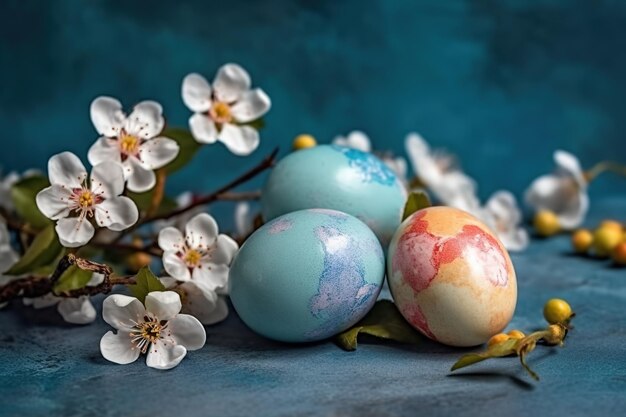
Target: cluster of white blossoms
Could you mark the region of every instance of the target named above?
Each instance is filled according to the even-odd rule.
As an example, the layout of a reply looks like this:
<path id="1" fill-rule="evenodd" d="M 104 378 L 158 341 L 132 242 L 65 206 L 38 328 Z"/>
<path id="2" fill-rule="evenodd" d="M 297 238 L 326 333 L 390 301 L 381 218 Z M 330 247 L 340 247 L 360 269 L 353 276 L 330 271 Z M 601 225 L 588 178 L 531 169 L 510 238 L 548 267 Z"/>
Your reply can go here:
<path id="1" fill-rule="evenodd" d="M 141 101 L 126 113 L 121 102 L 114 97 L 100 96 L 90 104 L 90 118 L 99 137 L 88 150 L 87 159 L 93 168 L 89 172 L 79 157 L 71 152 L 62 152 L 51 157 L 48 164 L 49 185 L 37 193 L 35 200 L 39 211 L 54 222 L 54 229 L 61 245 L 75 250 L 96 241 L 100 244 L 125 235 L 143 222 L 133 193 L 147 193 L 157 186 L 157 171 L 164 169 L 179 156 L 181 149 L 177 138 L 168 136 L 162 105 L 152 100 Z M 227 317 L 228 271 L 239 245 L 231 238 L 218 232 L 218 225 L 203 207 L 194 207 L 192 193 L 184 193 L 176 200 L 182 215 L 152 222 L 152 230 L 158 233 L 157 243 L 163 251 L 162 261 L 164 272 L 160 280 L 166 291 L 148 293 L 143 304 L 139 299 L 122 295 L 113 295 L 104 300 L 103 313 L 105 321 L 117 329 L 117 333 L 109 332 L 101 340 L 101 352 L 106 359 L 119 363 L 131 363 L 142 353 L 147 353 L 147 365 L 164 370 L 176 366 L 189 350 L 198 349 L 204 345 L 206 335 L 203 326 L 223 321 Z M 182 101 L 193 113 L 189 120 L 191 135 L 200 144 L 221 143 L 235 155 L 250 155 L 259 145 L 258 121 L 270 110 L 271 102 L 264 90 L 252 87 L 250 75 L 240 66 L 232 63 L 220 67 L 211 84 L 201 74 L 193 73 L 184 78 L 181 89 Z M 39 308 L 55 306 L 63 318 L 69 323 L 86 324 L 96 319 L 96 311 L 88 296 L 73 298 L 49 294 L 36 298 L 24 298 L 24 304 Z M 0 286 L 20 278 L 4 274 L 19 260 L 19 255 L 12 247 L 11 237 L 4 223 L 0 223 Z M 0 209 L 12 215 L 15 211 L 11 196 L 13 186 L 31 173 L 21 176 L 12 172 L 0 181 Z M 103 283 L 104 275 L 93 274 L 85 287 L 94 287 Z"/>

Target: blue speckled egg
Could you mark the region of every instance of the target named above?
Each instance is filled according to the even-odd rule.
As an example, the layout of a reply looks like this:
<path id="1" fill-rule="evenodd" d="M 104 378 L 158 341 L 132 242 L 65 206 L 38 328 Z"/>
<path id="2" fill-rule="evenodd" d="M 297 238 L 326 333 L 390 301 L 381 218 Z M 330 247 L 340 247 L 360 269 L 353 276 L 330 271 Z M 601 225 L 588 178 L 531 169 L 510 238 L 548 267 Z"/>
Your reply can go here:
<path id="1" fill-rule="evenodd" d="M 349 328 L 359 321 L 373 306 L 380 291 L 385 272 L 383 251 L 375 235 L 364 223 L 352 216 L 338 211 L 323 209 L 309 209 L 286 214 L 267 223 L 252 234 L 241 247 L 232 264 L 230 271 L 230 296 L 235 309 L 241 318 L 253 331 L 272 339 L 289 342 L 308 342 L 328 338 Z"/>
<path id="2" fill-rule="evenodd" d="M 407 196 L 406 189 L 389 167 L 372 154 L 353 149 L 332 145 L 322 145 L 292 153 L 280 161 L 272 171 L 263 190 L 261 200 L 262 214 L 266 221 L 296 210 L 312 208 L 325 208 L 337 210 L 353 215 L 368 225 L 375 233 L 385 249 L 401 222 L 402 213 Z"/>

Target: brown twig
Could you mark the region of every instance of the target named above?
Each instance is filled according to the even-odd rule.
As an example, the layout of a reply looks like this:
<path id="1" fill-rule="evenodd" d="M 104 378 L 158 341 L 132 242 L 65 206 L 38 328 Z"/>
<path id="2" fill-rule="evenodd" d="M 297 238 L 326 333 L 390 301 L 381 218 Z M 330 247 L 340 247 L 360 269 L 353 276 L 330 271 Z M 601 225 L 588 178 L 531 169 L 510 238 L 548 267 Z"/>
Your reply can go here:
<path id="1" fill-rule="evenodd" d="M 216 199 L 222 201 L 247 201 L 256 200 L 260 199 L 261 195 L 260 189 L 255 191 L 241 192 L 226 192 L 218 195 Z"/>
<path id="2" fill-rule="evenodd" d="M 188 205 L 184 207 L 163 214 L 146 217 L 138 222 L 137 226 L 157 220 L 166 219 L 182 214 L 196 207 L 212 203 L 232 189 L 252 179 L 262 172 L 274 165 L 278 149 L 277 147 L 273 152 L 266 157 L 258 164 L 249 171 L 210 194 L 198 198 Z"/>

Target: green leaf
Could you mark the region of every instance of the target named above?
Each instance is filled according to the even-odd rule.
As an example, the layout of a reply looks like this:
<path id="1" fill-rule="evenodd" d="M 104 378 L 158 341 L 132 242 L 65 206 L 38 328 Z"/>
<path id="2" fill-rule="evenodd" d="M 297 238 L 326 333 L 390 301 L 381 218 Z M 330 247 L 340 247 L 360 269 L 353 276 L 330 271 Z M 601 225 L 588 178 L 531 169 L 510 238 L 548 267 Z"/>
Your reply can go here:
<path id="1" fill-rule="evenodd" d="M 149 191 L 142 193 L 127 192 L 127 196 L 133 200 L 137 206 L 140 212 L 144 212 L 150 208 L 153 196 L 155 191 L 153 189 Z M 164 196 L 160 204 L 158 209 L 155 214 L 157 215 L 175 210 L 178 206 L 176 201 L 170 197 Z"/>
<path id="2" fill-rule="evenodd" d="M 162 136 L 172 139 L 178 143 L 179 147 L 179 153 L 174 160 L 164 167 L 168 175 L 183 168 L 185 166 L 192 160 L 194 156 L 201 147 L 201 144 L 196 141 L 188 130 L 180 128 L 167 128 L 162 134 Z"/>
<path id="3" fill-rule="evenodd" d="M 370 312 L 354 327 L 338 335 L 336 340 L 340 347 L 348 351 L 354 351 L 357 347 L 357 339 L 359 334 L 364 333 L 377 337 L 407 344 L 417 344 L 421 339 L 417 331 L 408 324 L 391 301 L 387 300 L 380 300 L 374 306 Z"/>
<path id="4" fill-rule="evenodd" d="M 519 340 L 519 339 L 510 338 L 503 342 L 495 345 L 486 351 L 478 353 L 472 353 L 464 355 L 452 366 L 451 371 L 463 368 L 490 358 L 510 356 L 516 354 L 516 346 Z"/>
<path id="5" fill-rule="evenodd" d="M 431 203 L 426 193 L 424 192 L 419 191 L 415 192 L 410 193 L 404 208 L 403 218 L 402 219 L 403 221 L 417 211 L 431 206 Z"/>
<path id="6" fill-rule="evenodd" d="M 74 290 L 82 288 L 89 282 L 93 274 L 91 271 L 86 271 L 81 269 L 75 265 L 73 265 L 65 271 L 61 276 L 54 286 L 53 291 L 56 295 Z"/>
<path id="7" fill-rule="evenodd" d="M 11 197 L 16 210 L 19 216 L 27 223 L 36 229 L 42 229 L 53 222 L 43 215 L 38 208 L 35 200 L 37 193 L 50 185 L 48 179 L 42 176 L 36 175 L 27 177 L 15 183 L 11 189 Z"/>
<path id="8" fill-rule="evenodd" d="M 128 286 L 132 294 L 143 303 L 144 303 L 146 297 L 149 292 L 158 291 L 165 291 L 165 286 L 161 282 L 152 272 L 148 267 L 142 267 L 136 275 L 136 284 Z"/>
<path id="9" fill-rule="evenodd" d="M 264 128 L 265 126 L 265 122 L 263 118 L 262 117 L 246 123 L 243 123 L 240 125 L 245 126 L 249 126 L 255 129 L 256 130 L 260 130 Z"/>
<path id="10" fill-rule="evenodd" d="M 5 273 L 8 275 L 20 275 L 34 271 L 41 266 L 48 265 L 54 261 L 64 249 L 61 245 L 54 229 L 54 225 L 50 224 L 37 235 L 20 260 L 19 260 Z"/>

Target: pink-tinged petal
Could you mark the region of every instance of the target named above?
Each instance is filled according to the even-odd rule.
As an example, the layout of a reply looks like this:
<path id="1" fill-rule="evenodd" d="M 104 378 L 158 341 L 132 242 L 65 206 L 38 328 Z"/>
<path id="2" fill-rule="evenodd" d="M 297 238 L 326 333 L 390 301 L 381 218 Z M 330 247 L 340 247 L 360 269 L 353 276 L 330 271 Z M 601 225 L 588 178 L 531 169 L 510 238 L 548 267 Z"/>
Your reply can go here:
<path id="1" fill-rule="evenodd" d="M 161 249 L 165 251 L 179 252 L 183 249 L 184 245 L 184 238 L 180 230 L 174 227 L 166 227 L 159 232 L 158 239 L 158 244 Z"/>
<path id="2" fill-rule="evenodd" d="M 214 93 L 218 100 L 224 102 L 231 103 L 239 99 L 244 92 L 250 89 L 251 82 L 250 77 L 246 70 L 237 64 L 230 63 L 225 65 L 220 68 L 213 82 L 213 87 Z"/>
<path id="3" fill-rule="evenodd" d="M 55 184 L 40 191 L 36 197 L 36 204 L 40 211 L 47 217 L 53 220 L 57 220 L 68 216 L 70 212 L 70 201 L 69 199 L 72 193 L 68 188 L 62 185 Z"/>
<path id="4" fill-rule="evenodd" d="M 105 137 L 100 137 L 90 148 L 88 152 L 88 160 L 91 165 L 94 166 L 104 162 L 112 162 L 121 163 L 121 153 L 116 139 L 112 139 Z"/>
<path id="5" fill-rule="evenodd" d="M 132 344 L 132 340 L 130 334 L 126 332 L 119 332 L 116 334 L 110 330 L 102 338 L 100 342 L 100 350 L 103 357 L 108 361 L 124 365 L 136 361 L 140 354 L 140 349 L 138 349 Z"/>
<path id="6" fill-rule="evenodd" d="M 53 184 L 63 185 L 69 188 L 80 188 L 82 183 L 87 177 L 87 172 L 81 160 L 74 154 L 70 152 L 62 152 L 51 157 L 48 163 L 48 172 L 50 183 Z"/>
<path id="7" fill-rule="evenodd" d="M 125 168 L 127 175 L 127 188 L 131 191 L 139 193 L 145 192 L 150 190 L 156 185 L 156 178 L 155 173 L 151 170 L 145 169 L 141 162 L 134 158 L 129 158 L 126 162 Z"/>
<path id="8" fill-rule="evenodd" d="M 114 231 L 121 231 L 126 229 L 135 224 L 138 219 L 138 210 L 136 205 L 130 198 L 122 196 L 107 199 L 96 206 L 95 216 L 96 222 L 100 227 L 105 227 Z"/>
<path id="9" fill-rule="evenodd" d="M 216 241 L 216 246 L 214 250 L 210 253 L 209 259 L 211 263 L 217 264 L 221 264 L 230 265 L 231 262 L 235 254 L 239 248 L 239 244 L 229 236 L 220 233 Z"/>
<path id="10" fill-rule="evenodd" d="M 95 193 L 106 199 L 112 198 L 121 195 L 124 190 L 124 184 L 125 182 L 121 165 L 114 162 L 104 162 L 95 166 L 92 170 L 90 178 L 90 189 Z"/>
<path id="11" fill-rule="evenodd" d="M 214 122 L 206 114 L 196 113 L 189 118 L 189 125 L 192 135 L 198 143 L 211 144 L 217 142 L 218 132 Z"/>
<path id="12" fill-rule="evenodd" d="M 218 138 L 234 155 L 245 156 L 256 150 L 259 145 L 260 139 L 257 130 L 249 126 L 238 126 L 231 124 L 224 124 Z"/>
<path id="13" fill-rule="evenodd" d="M 228 286 L 229 266 L 222 264 L 214 264 L 207 262 L 202 262 L 200 266 L 195 268 L 192 273 L 192 279 L 193 281 L 205 286 L 212 291 L 219 291 L 227 294 L 228 290 Z"/>
<path id="14" fill-rule="evenodd" d="M 271 108 L 271 100 L 263 90 L 257 88 L 255 89 L 244 92 L 236 103 L 232 106 L 231 111 L 233 116 L 237 122 L 244 123 L 250 122 L 263 116 Z"/>
<path id="15" fill-rule="evenodd" d="M 95 231 L 93 225 L 86 219 L 81 220 L 77 217 L 70 218 L 63 218 L 57 221 L 55 229 L 59 238 L 60 243 L 64 246 L 70 248 L 83 246 L 90 241 L 93 236 Z"/>
<path id="16" fill-rule="evenodd" d="M 153 138 L 162 132 L 165 124 L 165 120 L 162 114 L 162 106 L 158 103 L 154 101 L 144 101 L 137 104 L 126 120 L 125 127 L 126 132 L 137 137 L 145 139 Z"/>
<path id="17" fill-rule="evenodd" d="M 204 327 L 198 319 L 190 315 L 184 314 L 180 314 L 168 322 L 168 328 L 171 333 L 171 338 L 173 338 L 177 344 L 184 346 L 189 351 L 197 350 L 203 347 L 206 341 L 206 333 Z"/>
<path id="18" fill-rule="evenodd" d="M 206 113 L 211 107 L 212 102 L 211 98 L 212 94 L 212 88 L 204 77 L 196 73 L 191 73 L 184 78 L 181 91 L 184 104 L 192 111 L 198 113 Z"/>
<path id="19" fill-rule="evenodd" d="M 191 275 L 187 266 L 179 256 L 175 252 L 171 251 L 165 251 L 162 259 L 164 268 L 169 275 L 175 278 L 180 281 L 188 281 L 191 279 Z"/>
<path id="20" fill-rule="evenodd" d="M 175 159 L 179 152 L 180 148 L 176 141 L 165 137 L 158 137 L 147 141 L 141 145 L 139 151 L 142 164 L 145 169 L 151 170 L 158 169 L 166 165 Z"/>
<path id="21" fill-rule="evenodd" d="M 57 306 L 57 310 L 66 322 L 74 324 L 87 324 L 93 322 L 96 318 L 96 311 L 87 295 L 77 298 L 65 298 L 60 301 Z"/>
<path id="22" fill-rule="evenodd" d="M 172 343 L 164 343 L 163 341 L 159 341 L 151 346 L 147 356 L 146 361 L 147 366 L 157 369 L 164 370 L 173 368 L 179 364 L 186 355 L 187 351 L 182 345 L 175 345 Z"/>
<path id="23" fill-rule="evenodd" d="M 119 294 L 109 295 L 103 302 L 102 315 L 106 323 L 119 330 L 131 330 L 135 323 L 142 322 L 147 310 L 137 298 Z"/>
<path id="24" fill-rule="evenodd" d="M 111 97 L 102 96 L 97 98 L 91 103 L 90 110 L 90 114 L 92 122 L 97 132 L 101 135 L 109 137 L 114 137 L 118 135 L 124 123 L 126 117 L 122 109 L 121 103 L 117 100 Z"/>
<path id="25" fill-rule="evenodd" d="M 180 311 L 182 307 L 181 300 L 179 294 L 173 291 L 154 291 L 148 293 L 145 299 L 146 310 L 151 313 L 160 320 L 170 320 L 176 317 L 176 316 Z"/>
<path id="26" fill-rule="evenodd" d="M 215 242 L 218 235 L 218 225 L 212 216 L 206 213 L 202 213 L 195 216 L 187 223 L 185 236 L 187 243 L 191 248 L 204 249 L 211 247 Z"/>

